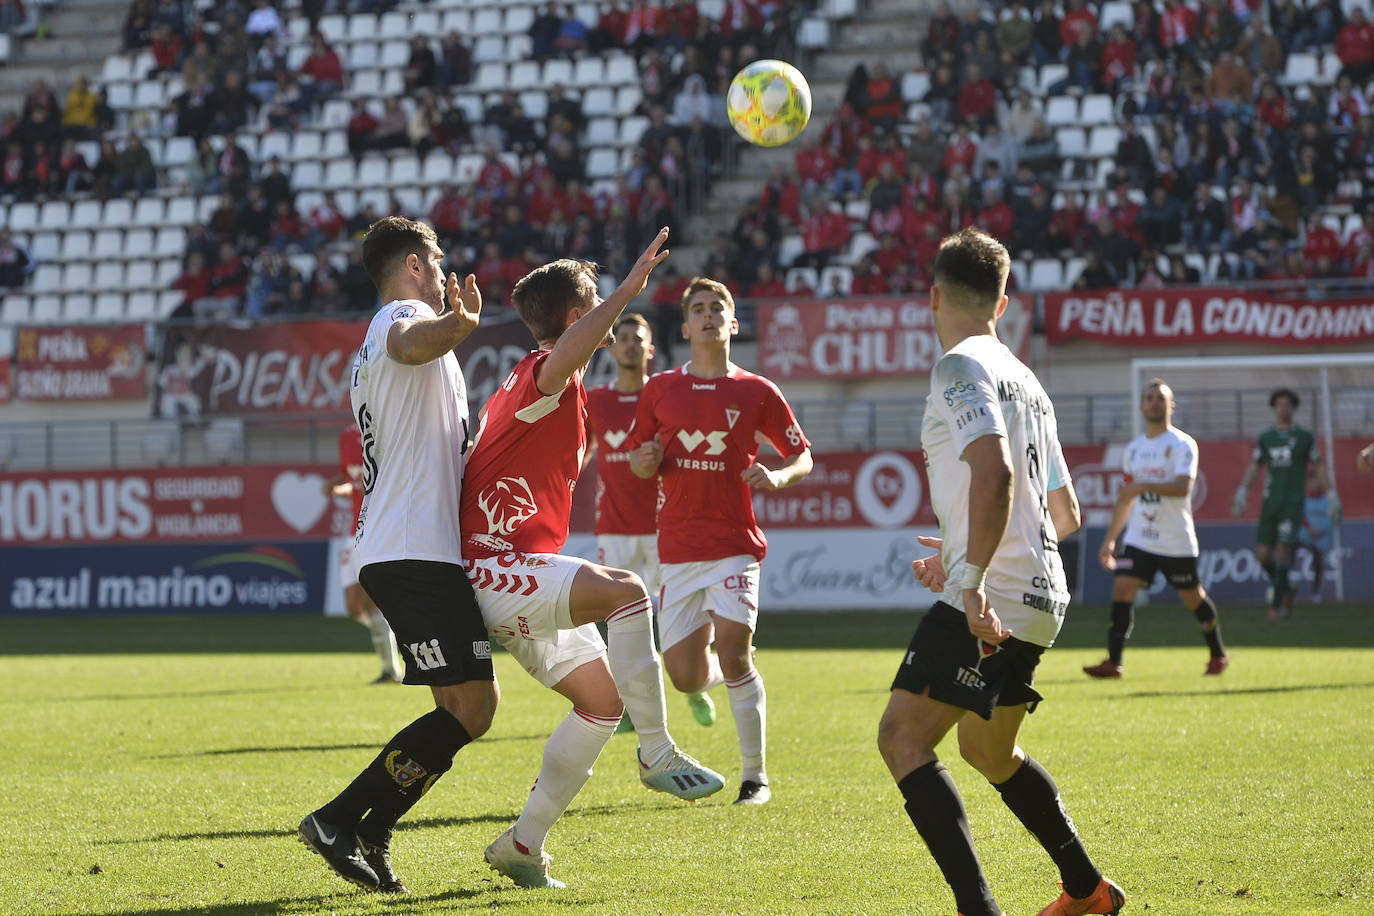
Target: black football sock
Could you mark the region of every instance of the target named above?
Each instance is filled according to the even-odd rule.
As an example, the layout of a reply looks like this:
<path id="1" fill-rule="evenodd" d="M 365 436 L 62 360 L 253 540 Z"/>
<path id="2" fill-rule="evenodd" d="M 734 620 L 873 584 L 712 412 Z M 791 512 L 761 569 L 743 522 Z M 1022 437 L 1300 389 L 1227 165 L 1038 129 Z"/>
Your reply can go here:
<path id="1" fill-rule="evenodd" d="M 359 834 L 372 843 L 386 842 L 397 820 L 410 809 L 438 778 L 451 767 L 454 754 L 472 740 L 460 722 L 445 709 L 437 708 L 407 725 L 398 732 L 371 763 L 334 799 L 319 810 L 320 817 L 328 823 L 349 828 L 359 825 Z M 363 816 L 370 808 L 372 812 L 362 824 Z"/>
<path id="2" fill-rule="evenodd" d="M 993 897 L 976 855 L 964 806 L 951 777 L 944 765 L 937 760 L 917 768 L 897 783 L 906 801 L 905 809 L 954 893 L 959 911 L 966 916 L 999 916 L 1002 912 Z"/>
<path id="3" fill-rule="evenodd" d="M 1274 569 L 1274 574 L 1273 578 L 1274 586 L 1274 604 L 1277 605 L 1290 591 L 1290 569 L 1289 565 L 1276 563 Z"/>
<path id="4" fill-rule="evenodd" d="M 1132 602 L 1114 601 L 1111 606 L 1111 614 L 1107 640 L 1109 659 L 1119 666 L 1122 662 L 1124 646 L 1133 628 L 1133 607 Z"/>
<path id="5" fill-rule="evenodd" d="M 1276 578 L 1276 565 L 1272 559 L 1262 563 L 1260 565 L 1271 585 L 1276 591 L 1275 601 L 1277 601 L 1277 592 L 1278 584 Z"/>
<path id="6" fill-rule="evenodd" d="M 994 785 L 1006 805 L 1041 844 L 1059 869 L 1064 888 L 1072 897 L 1085 898 L 1093 892 L 1102 876 L 1089 857 L 1063 804 L 1057 786 L 1048 772 L 1028 756 L 1021 767 L 1005 782 Z"/>
<path id="7" fill-rule="evenodd" d="M 1219 658 L 1225 656 L 1225 651 L 1221 641 L 1217 609 L 1209 595 L 1192 611 L 1199 623 L 1204 638 L 1213 658 Z"/>

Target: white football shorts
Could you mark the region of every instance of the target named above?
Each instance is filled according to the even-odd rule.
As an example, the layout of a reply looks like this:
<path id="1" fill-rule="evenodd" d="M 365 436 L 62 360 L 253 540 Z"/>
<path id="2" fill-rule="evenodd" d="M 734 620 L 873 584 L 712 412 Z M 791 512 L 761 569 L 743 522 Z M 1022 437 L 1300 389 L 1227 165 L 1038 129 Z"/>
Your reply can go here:
<path id="1" fill-rule="evenodd" d="M 659 622 L 661 650 L 665 650 L 686 638 L 702 626 L 712 622 L 711 614 L 744 624 L 753 632 L 757 625 L 760 565 L 752 556 L 740 555 L 712 561 L 661 565 L 662 590 Z"/>
<path id="2" fill-rule="evenodd" d="M 340 572 L 341 587 L 346 588 L 359 584 L 359 568 L 357 560 L 357 552 L 354 546 L 353 537 L 342 539 L 346 542 L 339 552 Z"/>
<path id="3" fill-rule="evenodd" d="M 541 685 L 552 687 L 580 666 L 605 655 L 606 645 L 594 623 L 572 628 L 569 599 L 573 578 L 586 561 L 554 554 L 508 552 L 493 558 L 463 561 L 488 631 Z"/>
<path id="4" fill-rule="evenodd" d="M 661 579 L 657 548 L 657 538 L 656 534 L 640 535 L 618 535 L 605 534 L 597 536 L 598 563 L 603 566 L 635 572 L 639 574 L 651 596 L 657 596 L 661 583 Z"/>

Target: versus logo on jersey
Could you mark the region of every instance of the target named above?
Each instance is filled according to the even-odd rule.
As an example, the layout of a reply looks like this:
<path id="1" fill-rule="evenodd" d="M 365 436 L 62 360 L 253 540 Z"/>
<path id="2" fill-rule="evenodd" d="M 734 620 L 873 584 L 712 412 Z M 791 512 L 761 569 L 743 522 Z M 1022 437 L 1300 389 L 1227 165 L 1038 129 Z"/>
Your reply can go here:
<path id="1" fill-rule="evenodd" d="M 728 431 L 714 430 L 709 432 L 679 430 L 676 436 L 688 453 L 694 452 L 703 442 L 709 443 L 704 455 L 720 455 L 726 450 L 725 439 Z"/>
<path id="2" fill-rule="evenodd" d="M 489 533 L 510 536 L 525 521 L 537 513 L 538 507 L 529 486 L 524 478 L 507 477 L 499 480 L 478 496 L 478 506 L 487 519 Z"/>
<path id="3" fill-rule="evenodd" d="M 603 438 L 609 448 L 613 450 L 619 450 L 627 438 L 629 431 L 609 430 L 603 433 Z"/>

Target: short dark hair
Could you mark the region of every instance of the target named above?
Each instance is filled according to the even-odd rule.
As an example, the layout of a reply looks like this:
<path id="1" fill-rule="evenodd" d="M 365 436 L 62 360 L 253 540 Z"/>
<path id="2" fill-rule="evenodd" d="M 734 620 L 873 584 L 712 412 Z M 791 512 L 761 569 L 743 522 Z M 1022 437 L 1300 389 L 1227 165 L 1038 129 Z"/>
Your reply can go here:
<path id="1" fill-rule="evenodd" d="M 1300 399 L 1296 392 L 1289 388 L 1284 387 L 1274 390 L 1269 397 L 1269 407 L 1273 410 L 1279 398 L 1286 398 L 1290 401 L 1291 407 L 1295 410 L 1300 406 Z"/>
<path id="2" fill-rule="evenodd" d="M 681 302 L 685 318 L 688 306 L 693 296 L 699 291 L 709 291 L 715 294 L 730 307 L 731 311 L 735 311 L 735 304 L 729 289 L 722 283 L 710 278 L 699 276 L 693 276 L 684 291 Z"/>
<path id="3" fill-rule="evenodd" d="M 968 227 L 943 239 L 933 266 L 933 281 L 941 287 L 954 286 L 967 293 L 979 304 L 994 308 L 1005 291 L 1005 286 L 1010 269 L 1010 257 L 1005 246 L 991 236 L 973 227 Z"/>
<path id="4" fill-rule="evenodd" d="M 362 248 L 364 265 L 369 276 L 379 292 L 392 272 L 413 252 L 423 260 L 427 255 L 428 243 L 437 244 L 437 237 L 433 229 L 421 222 L 411 220 L 402 216 L 388 216 L 378 220 L 370 226 L 364 239 Z"/>
<path id="5" fill-rule="evenodd" d="M 631 324 L 644 329 L 652 340 L 652 330 L 648 322 L 642 314 L 634 312 L 626 312 L 619 317 L 613 327 L 613 331 L 617 331 L 626 324 Z"/>
<path id="6" fill-rule="evenodd" d="M 531 332 L 537 342 L 558 338 L 564 330 L 567 315 L 570 310 L 584 304 L 584 281 L 589 280 L 595 289 L 599 277 L 598 268 L 594 262 L 580 259 L 562 258 L 543 265 L 528 273 L 516 283 L 510 294 L 511 303 L 518 315 Z"/>

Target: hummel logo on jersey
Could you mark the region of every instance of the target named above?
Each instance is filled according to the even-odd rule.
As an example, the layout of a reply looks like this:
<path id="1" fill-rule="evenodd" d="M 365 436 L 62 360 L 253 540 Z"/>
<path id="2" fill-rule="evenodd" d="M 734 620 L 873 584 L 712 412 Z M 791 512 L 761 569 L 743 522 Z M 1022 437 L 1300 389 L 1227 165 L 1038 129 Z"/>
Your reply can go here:
<path id="1" fill-rule="evenodd" d="M 619 449 L 626 439 L 628 435 L 628 431 L 611 431 L 609 430 L 603 433 L 603 438 L 608 446 L 612 449 Z"/>
<path id="2" fill-rule="evenodd" d="M 692 390 L 709 390 L 713 391 L 717 389 L 715 383 L 710 384 L 706 384 L 692 383 Z"/>
<path id="3" fill-rule="evenodd" d="M 439 642 L 436 638 L 426 642 L 409 643 L 407 647 L 415 661 L 418 668 L 422 671 L 430 670 L 441 667 L 446 667 L 447 663 L 440 648 Z"/>
<path id="4" fill-rule="evenodd" d="M 687 451 L 693 453 L 702 442 L 710 443 L 705 452 L 706 455 L 717 455 L 722 453 L 726 450 L 725 439 L 727 431 L 714 430 L 708 433 L 697 431 L 678 430 L 677 437 Z"/>
<path id="5" fill-rule="evenodd" d="M 732 430 L 741 415 L 740 410 L 733 408 L 727 408 L 725 411 L 729 428 Z"/>

